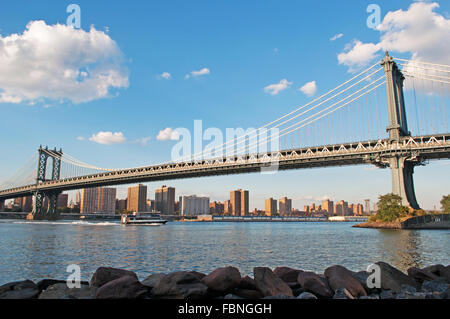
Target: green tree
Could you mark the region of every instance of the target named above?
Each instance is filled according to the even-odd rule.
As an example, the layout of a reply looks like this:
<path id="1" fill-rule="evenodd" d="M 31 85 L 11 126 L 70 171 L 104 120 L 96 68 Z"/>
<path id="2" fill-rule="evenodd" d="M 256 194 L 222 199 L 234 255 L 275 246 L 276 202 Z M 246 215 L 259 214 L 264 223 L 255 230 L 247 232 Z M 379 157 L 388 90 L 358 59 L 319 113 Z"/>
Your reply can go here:
<path id="1" fill-rule="evenodd" d="M 392 222 L 398 220 L 399 218 L 406 217 L 409 211 L 408 207 L 402 206 L 402 198 L 398 195 L 392 193 L 388 194 L 379 196 L 378 207 L 378 211 L 376 215 L 376 220 L 387 222 Z"/>
<path id="2" fill-rule="evenodd" d="M 443 196 L 442 200 L 440 201 L 441 205 L 441 210 L 442 208 L 443 212 L 450 213 L 450 194 L 446 196 Z"/>

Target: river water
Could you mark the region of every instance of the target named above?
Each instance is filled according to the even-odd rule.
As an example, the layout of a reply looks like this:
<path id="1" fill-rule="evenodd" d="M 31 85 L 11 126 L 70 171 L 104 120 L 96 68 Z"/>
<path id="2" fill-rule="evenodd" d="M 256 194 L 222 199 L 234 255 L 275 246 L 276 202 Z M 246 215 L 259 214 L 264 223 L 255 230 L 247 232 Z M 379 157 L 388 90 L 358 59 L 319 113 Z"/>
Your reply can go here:
<path id="1" fill-rule="evenodd" d="M 352 223 L 309 222 L 305 223 L 194 223 L 171 222 L 163 226 L 124 226 L 114 222 L 36 222 L 1 220 L 0 225 L 0 284 L 12 281 L 25 279 L 38 280 L 44 278 L 66 279 L 69 274 L 65 271 L 68 265 L 75 264 L 80 266 L 82 280 L 89 280 L 96 268 L 106 266 L 129 269 L 136 272 L 141 280 L 151 273 L 184 270 L 194 270 L 207 273 L 219 267 L 230 265 L 238 267 L 243 275 L 251 275 L 254 266 L 274 267 L 287 266 L 299 269 L 323 272 L 329 265 L 340 264 L 354 271 L 365 270 L 369 264 L 378 261 L 385 261 L 404 271 L 411 266 L 421 267 L 437 263 L 450 264 L 450 230 L 383 230 L 352 228 Z"/>

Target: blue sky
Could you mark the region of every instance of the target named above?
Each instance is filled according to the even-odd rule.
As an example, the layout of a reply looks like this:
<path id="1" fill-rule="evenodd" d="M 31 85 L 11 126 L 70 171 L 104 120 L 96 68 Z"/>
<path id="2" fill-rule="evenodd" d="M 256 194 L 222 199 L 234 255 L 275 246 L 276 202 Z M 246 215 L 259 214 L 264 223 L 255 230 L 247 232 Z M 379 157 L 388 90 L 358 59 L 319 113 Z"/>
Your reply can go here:
<path id="1" fill-rule="evenodd" d="M 60 98 L 49 98 L 49 85 L 25 94 L 13 103 L 0 100 L 1 133 L 0 181 L 9 177 L 41 144 L 60 147 L 69 154 L 85 162 L 102 167 L 133 167 L 168 161 L 175 141 L 161 141 L 156 138 L 161 130 L 180 127 L 192 128 L 194 120 L 201 119 L 204 127 L 230 128 L 243 127 L 258 127 L 307 102 L 311 99 L 297 89 L 314 80 L 317 86 L 316 95 L 326 92 L 352 76 L 348 64 L 338 60 L 338 55 L 356 48 L 354 39 L 367 43 L 379 43 L 380 32 L 367 27 L 367 6 L 374 1 L 121 1 L 18 1 L 3 2 L 0 14 L 0 35 L 4 38 L 13 34 L 21 35 L 31 21 L 43 20 L 47 26 L 67 23 L 66 7 L 73 2 L 81 7 L 81 29 L 88 33 L 92 25 L 111 40 L 105 54 L 111 58 L 121 84 L 110 88 L 108 95 L 95 98 L 85 96 L 86 101 L 80 103 L 64 89 L 56 93 Z M 171 181 L 170 185 L 177 188 L 177 196 L 192 194 L 210 195 L 212 200 L 226 200 L 231 189 L 244 188 L 250 190 L 250 207 L 264 208 L 264 198 L 288 196 L 294 199 L 294 207 L 299 208 L 325 197 L 359 203 L 368 197 L 374 202 L 378 196 L 391 191 L 390 170 L 374 170 L 369 167 L 353 167 L 290 171 L 268 176 L 258 174 Z M 425 208 L 433 208 L 450 189 L 449 161 L 438 161 L 416 169 L 415 179 L 418 201 Z M 380 6 L 382 18 L 388 11 L 407 10 L 413 1 L 375 1 Z M 89 139 L 100 132 L 121 133 L 120 143 L 100 144 Z M 291 86 L 275 95 L 268 94 L 263 88 L 287 78 Z M 436 1 L 441 6 L 433 11 L 449 20 L 450 5 L 449 1 Z M 396 54 L 408 58 L 414 53 L 426 55 L 420 48 L 407 49 Z M 186 78 L 186 74 L 206 68 L 210 73 Z M 0 79 L 0 92 L 10 83 Z M 152 199 L 154 189 L 161 184 L 149 183 Z M 169 79 L 160 76 L 165 72 L 170 73 Z M 84 92 L 77 92 L 76 97 L 82 99 Z M 125 194 L 122 187 L 118 194 Z M 442 55 L 450 56 L 448 51 Z"/>

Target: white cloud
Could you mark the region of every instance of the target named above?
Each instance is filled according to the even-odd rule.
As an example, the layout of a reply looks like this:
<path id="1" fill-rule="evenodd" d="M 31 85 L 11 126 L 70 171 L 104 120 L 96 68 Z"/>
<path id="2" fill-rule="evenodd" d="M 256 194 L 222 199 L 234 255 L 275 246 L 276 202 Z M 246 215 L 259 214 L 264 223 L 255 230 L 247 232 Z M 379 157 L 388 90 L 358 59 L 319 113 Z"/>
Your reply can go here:
<path id="1" fill-rule="evenodd" d="M 165 129 L 160 131 L 158 135 L 157 136 L 157 140 L 159 141 L 178 140 L 179 140 L 179 134 L 176 130 L 172 130 L 172 128 L 167 128 Z"/>
<path id="2" fill-rule="evenodd" d="M 367 65 L 367 63 L 373 60 L 378 56 L 378 52 L 380 49 L 380 45 L 371 43 L 363 43 L 358 40 L 354 40 L 351 45 L 347 45 L 347 49 L 343 52 L 338 55 L 338 62 L 349 67 L 351 72 L 358 70 L 358 69 Z"/>
<path id="3" fill-rule="evenodd" d="M 317 88 L 316 81 L 312 81 L 307 83 L 298 90 L 300 91 L 309 97 L 313 96 L 317 91 Z"/>
<path id="4" fill-rule="evenodd" d="M 377 28 L 380 33 L 380 41 L 377 43 L 363 43 L 356 39 L 346 50 L 338 55 L 338 59 L 339 63 L 350 67 L 351 71 L 366 65 L 378 55 L 379 51 L 391 51 L 403 53 L 410 53 L 412 59 L 445 64 L 450 64 L 450 20 L 434 11 L 440 7 L 438 3 L 415 2 L 410 5 L 407 11 L 399 10 L 387 13 L 382 22 Z"/>
<path id="5" fill-rule="evenodd" d="M 286 79 L 282 79 L 279 83 L 266 86 L 264 89 L 265 92 L 270 94 L 272 95 L 276 95 L 280 92 L 288 88 L 292 85 L 292 82 L 290 82 Z"/>
<path id="6" fill-rule="evenodd" d="M 191 77 L 196 77 L 204 75 L 209 75 L 210 73 L 210 69 L 208 68 L 202 68 L 201 70 L 195 71 L 190 72 L 190 74 L 186 74 L 185 79 L 187 79 Z"/>
<path id="7" fill-rule="evenodd" d="M 337 34 L 330 38 L 330 41 L 334 41 L 338 39 L 343 37 L 345 35 L 342 33 L 338 33 L 340 34 Z"/>
<path id="8" fill-rule="evenodd" d="M 123 64 L 123 55 L 115 42 L 105 32 L 97 30 L 93 27 L 87 32 L 83 30 L 60 24 L 48 25 L 43 21 L 32 21 L 27 24 L 26 29 L 22 34 L 12 34 L 4 37 L 0 35 L 0 102 L 18 103 L 25 102 L 32 104 L 47 99 L 57 101 L 69 100 L 75 103 L 81 103 L 103 98 L 108 96 L 111 88 L 126 88 L 129 84 L 127 71 Z"/>
<path id="9" fill-rule="evenodd" d="M 79 136 L 78 135 L 77 140 L 81 141 L 85 140 L 85 138 L 81 136 Z"/>
<path id="10" fill-rule="evenodd" d="M 159 76 L 161 77 L 168 80 L 169 79 L 171 79 L 171 74 L 168 72 L 164 72 Z"/>
<path id="11" fill-rule="evenodd" d="M 91 141 L 101 144 L 107 144 L 105 145 L 114 144 L 120 144 L 125 142 L 126 140 L 122 132 L 118 132 L 114 133 L 110 132 L 98 132 L 97 134 L 91 135 L 93 136 L 88 139 Z"/>

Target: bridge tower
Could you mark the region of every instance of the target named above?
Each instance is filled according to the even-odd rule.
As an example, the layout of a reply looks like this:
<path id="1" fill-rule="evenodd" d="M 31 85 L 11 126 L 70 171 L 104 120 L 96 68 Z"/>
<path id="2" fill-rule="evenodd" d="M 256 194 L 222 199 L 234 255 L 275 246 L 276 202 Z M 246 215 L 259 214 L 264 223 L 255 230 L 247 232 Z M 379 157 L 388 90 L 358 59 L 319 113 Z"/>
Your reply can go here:
<path id="1" fill-rule="evenodd" d="M 57 151 L 56 148 L 50 152 L 47 146 L 45 149 L 41 146 L 38 150 L 39 155 L 36 182 L 37 185 L 48 180 L 58 180 L 60 177 L 61 162 L 62 150 Z M 57 207 L 57 200 L 60 193 L 59 191 L 47 191 L 45 192 L 37 190 L 34 194 L 33 210 L 27 219 L 42 220 L 53 220 L 58 218 Z M 47 179 L 47 165 L 49 159 L 52 159 L 50 179 Z M 45 210 L 44 203 L 46 197 L 48 200 L 48 206 Z"/>
<path id="2" fill-rule="evenodd" d="M 403 138 L 411 135 L 408 130 L 405 107 L 403 89 L 404 77 L 391 56 L 387 52 L 381 63 L 384 68 L 386 77 L 386 83 L 388 106 L 388 117 L 389 121 L 387 129 L 391 146 L 394 147 L 400 143 Z M 388 160 L 392 175 L 392 192 L 402 197 L 403 205 L 416 209 L 420 209 L 416 199 L 413 179 L 414 167 L 422 162 L 410 156 L 411 154 L 388 156 Z"/>

